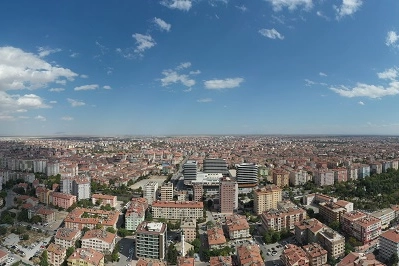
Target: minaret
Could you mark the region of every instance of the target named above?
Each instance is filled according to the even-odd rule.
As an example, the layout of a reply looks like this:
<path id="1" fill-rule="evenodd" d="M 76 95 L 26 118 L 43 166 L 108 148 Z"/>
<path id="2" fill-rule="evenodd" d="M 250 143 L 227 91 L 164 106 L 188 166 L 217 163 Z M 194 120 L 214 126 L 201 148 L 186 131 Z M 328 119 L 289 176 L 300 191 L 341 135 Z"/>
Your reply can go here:
<path id="1" fill-rule="evenodd" d="M 184 257 L 185 255 L 185 239 L 183 231 L 182 230 L 181 238 L 182 248 L 182 252 L 181 250 L 182 254 L 183 255 L 180 255 Z"/>

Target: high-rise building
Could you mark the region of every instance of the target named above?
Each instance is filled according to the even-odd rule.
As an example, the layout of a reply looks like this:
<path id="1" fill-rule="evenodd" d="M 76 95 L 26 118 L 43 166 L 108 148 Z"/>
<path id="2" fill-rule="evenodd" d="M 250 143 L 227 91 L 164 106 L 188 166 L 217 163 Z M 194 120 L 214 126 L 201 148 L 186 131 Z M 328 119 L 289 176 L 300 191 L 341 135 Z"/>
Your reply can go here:
<path id="1" fill-rule="evenodd" d="M 274 209 L 278 208 L 277 207 L 277 203 L 282 200 L 282 189 L 278 187 L 275 185 L 268 185 L 268 186 L 258 189 L 254 191 L 254 210 L 256 214 L 262 214 L 263 212 L 273 208 Z"/>
<path id="2" fill-rule="evenodd" d="M 158 183 L 154 181 L 150 181 L 144 186 L 143 191 L 143 196 L 146 200 L 147 199 L 149 205 L 153 204 L 151 203 L 156 200 L 156 195 L 158 187 Z"/>
<path id="3" fill-rule="evenodd" d="M 223 175 L 227 175 L 228 173 L 228 167 L 227 163 L 225 159 L 215 158 L 208 158 L 203 160 L 203 172 L 206 173 L 222 173 Z"/>
<path id="4" fill-rule="evenodd" d="M 72 194 L 76 196 L 78 201 L 82 199 L 90 199 L 91 195 L 91 183 L 89 178 L 77 178 L 73 180 L 72 189 Z"/>
<path id="5" fill-rule="evenodd" d="M 46 172 L 47 176 L 54 176 L 58 174 L 59 174 L 60 170 L 60 164 L 57 162 L 48 162 L 47 165 Z"/>
<path id="6" fill-rule="evenodd" d="M 140 259 L 141 258 L 145 258 L 158 259 L 162 260 L 165 259 L 166 252 L 167 234 L 167 224 L 163 223 L 148 222 L 144 221 L 137 227 L 136 236 L 136 257 Z"/>
<path id="7" fill-rule="evenodd" d="M 396 229 L 392 229 L 387 231 L 380 235 L 379 239 L 380 251 L 379 253 L 382 259 L 387 260 L 389 260 L 393 254 L 399 254 L 399 230 L 397 227 Z"/>
<path id="8" fill-rule="evenodd" d="M 234 181 L 227 177 L 220 179 L 219 188 L 219 209 L 221 213 L 233 213 L 238 207 L 238 186 L 237 182 Z"/>
<path id="9" fill-rule="evenodd" d="M 197 172 L 197 161 L 193 160 L 189 160 L 183 165 L 183 169 L 184 183 L 187 184 L 191 184 L 191 182 L 196 180 Z"/>
<path id="10" fill-rule="evenodd" d="M 254 186 L 257 184 L 258 180 L 257 175 L 258 177 L 258 166 L 252 163 L 244 163 L 236 166 L 237 170 L 236 174 L 237 182 L 239 185 L 246 186 Z"/>
<path id="11" fill-rule="evenodd" d="M 173 183 L 169 182 L 161 186 L 161 201 L 172 201 L 173 199 Z"/>

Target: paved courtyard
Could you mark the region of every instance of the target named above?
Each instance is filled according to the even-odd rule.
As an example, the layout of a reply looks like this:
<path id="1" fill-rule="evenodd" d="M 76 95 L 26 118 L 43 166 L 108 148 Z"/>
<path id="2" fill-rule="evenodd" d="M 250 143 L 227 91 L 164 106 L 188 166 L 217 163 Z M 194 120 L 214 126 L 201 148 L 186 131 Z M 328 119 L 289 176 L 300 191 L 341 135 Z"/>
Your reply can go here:
<path id="1" fill-rule="evenodd" d="M 140 181 L 136 183 L 131 186 L 132 189 L 139 189 L 137 188 L 141 187 L 143 188 L 146 183 L 150 181 L 154 181 L 158 183 L 158 187 L 159 185 L 160 187 L 167 178 L 167 176 L 152 176 L 148 179 L 145 179 Z"/>

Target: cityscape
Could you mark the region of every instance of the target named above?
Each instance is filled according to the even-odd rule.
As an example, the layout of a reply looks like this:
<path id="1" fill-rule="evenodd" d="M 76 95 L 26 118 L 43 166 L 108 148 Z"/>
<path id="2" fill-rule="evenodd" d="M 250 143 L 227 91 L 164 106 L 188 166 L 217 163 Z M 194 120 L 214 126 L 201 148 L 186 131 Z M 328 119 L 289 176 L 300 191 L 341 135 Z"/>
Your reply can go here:
<path id="1" fill-rule="evenodd" d="M 333 0 L 159 0 L 34 1 L 15 0 L 2 2 L 0 13 L 0 266 L 328 266 L 399 265 L 399 109 L 396 99 L 399 94 L 399 1 Z"/>

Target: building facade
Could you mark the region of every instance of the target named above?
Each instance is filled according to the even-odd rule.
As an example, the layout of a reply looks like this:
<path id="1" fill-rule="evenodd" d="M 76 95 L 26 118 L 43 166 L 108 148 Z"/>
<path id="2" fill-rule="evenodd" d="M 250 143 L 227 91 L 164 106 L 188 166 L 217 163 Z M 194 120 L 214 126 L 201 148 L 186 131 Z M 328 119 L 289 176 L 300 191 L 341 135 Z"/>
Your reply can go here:
<path id="1" fill-rule="evenodd" d="M 203 202 L 181 201 L 173 201 L 169 202 L 159 201 L 154 201 L 152 207 L 152 212 L 153 218 L 161 218 L 175 220 L 180 220 L 184 218 L 189 217 L 196 219 L 203 218 Z"/>
<path id="2" fill-rule="evenodd" d="M 227 177 L 221 179 L 219 185 L 219 209 L 221 213 L 233 213 L 238 207 L 238 186 L 237 182 L 234 181 Z"/>
<path id="3" fill-rule="evenodd" d="M 158 223 L 142 222 L 138 227 L 136 231 L 136 257 L 140 259 L 141 258 L 159 259 L 161 260 L 165 259 L 166 254 L 167 234 L 167 228 L 166 224 L 162 223 Z"/>
<path id="4" fill-rule="evenodd" d="M 281 201 L 282 201 L 282 189 L 278 187 L 275 185 L 268 185 L 268 186 L 255 190 L 254 191 L 254 210 L 257 215 L 262 214 L 263 212 L 273 208 L 276 209 L 277 207 L 277 203 Z"/>
<path id="5" fill-rule="evenodd" d="M 154 181 L 150 181 L 144 186 L 143 191 L 143 197 L 148 200 L 147 201 L 149 205 L 153 205 L 152 204 L 156 199 L 158 187 L 158 183 Z"/>

